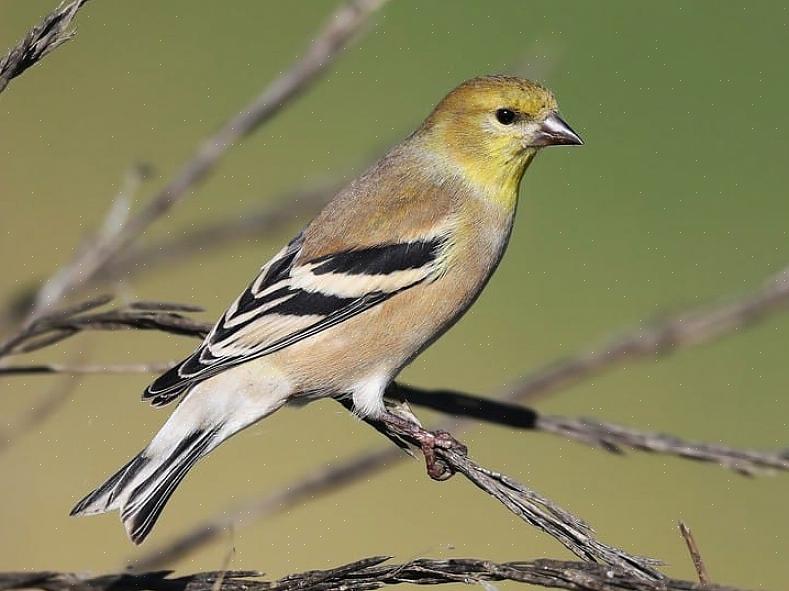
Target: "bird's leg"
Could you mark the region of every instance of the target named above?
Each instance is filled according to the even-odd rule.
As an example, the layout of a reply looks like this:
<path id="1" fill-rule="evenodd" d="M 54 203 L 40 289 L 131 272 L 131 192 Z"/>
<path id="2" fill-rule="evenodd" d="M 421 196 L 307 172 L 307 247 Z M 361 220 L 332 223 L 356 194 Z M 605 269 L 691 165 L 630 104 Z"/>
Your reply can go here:
<path id="1" fill-rule="evenodd" d="M 425 458 L 427 473 L 433 479 L 439 481 L 448 480 L 454 473 L 452 467 L 443 459 L 436 454 L 436 448 L 456 451 L 464 455 L 468 452 L 466 446 L 458 441 L 449 433 L 443 430 L 429 431 L 422 427 L 418 419 L 411 411 L 409 406 L 403 401 L 395 402 L 395 400 L 387 401 L 385 412 L 375 417 L 361 417 L 362 420 L 409 453 L 408 445 L 415 445 L 420 448 Z M 353 402 L 348 396 L 335 399 L 347 409 L 353 413 Z"/>
<path id="2" fill-rule="evenodd" d="M 429 431 L 425 429 L 418 423 L 395 412 L 387 411 L 375 420 L 386 426 L 387 430 L 393 431 L 402 437 L 419 446 L 425 458 L 427 473 L 433 480 L 442 481 L 448 479 L 454 474 L 454 469 L 435 452 L 437 448 L 456 451 L 465 455 L 467 451 L 466 446 L 459 442 L 449 433 L 445 431 Z"/>

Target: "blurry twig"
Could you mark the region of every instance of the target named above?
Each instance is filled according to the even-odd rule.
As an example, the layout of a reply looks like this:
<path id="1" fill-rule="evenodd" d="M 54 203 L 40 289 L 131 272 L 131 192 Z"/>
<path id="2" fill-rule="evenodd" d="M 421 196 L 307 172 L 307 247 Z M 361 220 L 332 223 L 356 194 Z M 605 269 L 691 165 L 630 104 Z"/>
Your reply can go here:
<path id="1" fill-rule="evenodd" d="M 665 578 L 658 581 L 643 580 L 620 569 L 584 562 L 557 561 L 547 559 L 501 563 L 472 558 L 442 559 L 416 559 L 404 564 L 390 564 L 387 557 L 371 557 L 328 570 L 314 570 L 287 576 L 275 581 L 265 581 L 259 571 L 220 571 L 197 573 L 176 577 L 169 571 L 112 574 L 93 577 L 79 574 L 48 571 L 0 573 L 0 590 L 42 589 L 48 591 L 65 591 L 77 588 L 98 591 L 165 591 L 169 590 L 212 591 L 221 576 L 223 589 L 251 591 L 369 591 L 399 584 L 424 585 L 457 584 L 473 584 L 488 581 L 507 581 L 574 591 L 696 591 L 701 589 L 696 582 Z M 707 591 L 739 591 L 732 587 L 706 585 L 702 588 Z"/>
<path id="2" fill-rule="evenodd" d="M 131 205 L 134 197 L 141 185 L 151 174 L 150 166 L 145 165 L 135 165 L 127 172 L 101 227 L 94 235 L 86 237 L 76 251 L 72 259 L 61 267 L 36 290 L 28 322 L 36 318 L 42 313 L 53 308 L 70 290 L 91 280 L 117 248 L 115 244 L 118 235 L 129 221 Z"/>
<path id="3" fill-rule="evenodd" d="M 694 537 L 689 527 L 684 522 L 680 521 L 678 525 L 681 534 L 686 544 L 699 580 L 702 585 L 708 585 L 710 581 L 705 565 Z"/>
<path id="4" fill-rule="evenodd" d="M 765 280 L 762 286 L 743 296 L 727 300 L 722 303 L 704 306 L 657 321 L 634 330 L 625 331 L 623 335 L 550 364 L 528 375 L 515 386 L 516 398 L 525 400 L 566 388 L 631 360 L 652 359 L 659 355 L 667 355 L 678 349 L 709 342 L 753 325 L 769 315 L 789 308 L 789 266 Z"/>
<path id="5" fill-rule="evenodd" d="M 77 375 L 96 374 L 127 374 L 148 373 L 157 374 L 162 373 L 175 366 L 177 362 L 171 361 L 169 362 L 159 362 L 128 364 L 74 364 L 54 363 L 27 365 L 0 365 L 0 376 L 47 374 Z"/>
<path id="6" fill-rule="evenodd" d="M 6 88 L 10 81 L 37 63 L 52 51 L 75 36 L 75 30 L 69 28 L 77 13 L 89 0 L 75 0 L 67 4 L 63 3 L 29 31 L 25 37 L 0 60 L 0 94 Z"/>
<path id="7" fill-rule="evenodd" d="M 100 279 L 115 279 L 122 275 L 127 278 L 129 273 L 189 257 L 201 252 L 208 248 L 214 249 L 226 243 L 246 238 L 259 238 L 274 230 L 279 230 L 296 220 L 312 214 L 327 202 L 340 188 L 342 184 L 334 182 L 325 184 L 315 188 L 292 191 L 276 199 L 274 206 L 268 202 L 265 206 L 243 212 L 232 218 L 210 223 L 187 232 L 182 235 L 167 239 L 151 245 L 136 245 L 119 254 L 111 266 L 102 270 Z"/>

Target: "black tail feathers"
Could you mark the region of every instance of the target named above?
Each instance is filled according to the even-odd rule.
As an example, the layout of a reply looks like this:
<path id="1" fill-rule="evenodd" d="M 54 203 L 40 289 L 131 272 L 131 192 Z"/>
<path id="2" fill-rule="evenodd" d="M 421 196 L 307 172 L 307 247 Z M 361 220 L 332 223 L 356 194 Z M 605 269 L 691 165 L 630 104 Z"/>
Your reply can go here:
<path id="1" fill-rule="evenodd" d="M 190 469 L 210 448 L 221 427 L 217 426 L 209 430 L 194 431 L 185 437 L 174 447 L 159 453 L 155 450 L 146 449 L 134 458 L 103 484 L 77 504 L 70 515 L 88 515 L 120 509 L 122 520 L 129 536 L 134 543 L 139 544 L 148 536 L 169 498 Z"/>

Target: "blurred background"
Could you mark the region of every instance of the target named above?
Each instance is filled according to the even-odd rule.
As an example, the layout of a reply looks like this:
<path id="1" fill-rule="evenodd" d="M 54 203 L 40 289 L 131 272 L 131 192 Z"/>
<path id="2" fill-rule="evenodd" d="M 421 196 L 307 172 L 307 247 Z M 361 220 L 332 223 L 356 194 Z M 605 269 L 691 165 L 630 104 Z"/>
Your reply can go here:
<path id="1" fill-rule="evenodd" d="M 510 251 L 486 292 L 465 319 L 404 372 L 403 380 L 422 386 L 453 388 L 493 395 L 531 370 L 647 320 L 750 290 L 789 263 L 789 150 L 788 9 L 782 2 L 497 2 L 393 0 L 322 81 L 230 154 L 213 177 L 146 235 L 146 242 L 180 235 L 210 220 L 237 218 L 253 207 L 282 200 L 285 191 L 351 175 L 414 128 L 449 88 L 478 73 L 513 72 L 537 78 L 556 92 L 565 117 L 587 142 L 583 148 L 547 150 L 527 172 Z M 77 17 L 78 37 L 10 84 L 0 98 L 0 301 L 6 302 L 66 261 L 85 233 L 101 223 L 131 163 L 150 162 L 157 174 L 138 194 L 139 204 L 168 179 L 199 143 L 299 56 L 336 3 L 140 1 L 89 3 Z M 330 402 L 282 412 L 219 449 L 196 468 L 172 500 L 146 546 L 138 550 L 128 542 L 115 514 L 78 520 L 67 517 L 70 506 L 144 446 L 167 415 L 138 401 L 149 375 L 85 376 L 61 410 L 0 453 L 0 569 L 110 570 L 232 504 L 273 490 L 355 452 L 390 444 Z M 547 435 L 481 425 L 463 437 L 480 463 L 511 473 L 588 520 L 606 542 L 666 560 L 669 574 L 693 579 L 693 569 L 675 524 L 680 517 L 690 523 L 715 582 L 779 589 L 789 578 L 789 478 L 786 474 L 748 479 L 715 466 L 637 453 L 615 456 Z M 232 567 L 261 569 L 271 576 L 334 565 L 371 554 L 391 554 L 402 560 L 420 556 L 476 556 L 500 561 L 570 556 L 557 542 L 527 526 L 459 477 L 440 485 L 427 479 L 421 461 L 410 461 L 301 507 L 238 530 L 174 565 L 181 570 L 218 569 L 233 545 Z M 763 449 L 787 447 L 789 315 L 777 314 L 747 331 L 654 361 L 633 363 L 538 402 L 541 411 L 597 418 L 700 440 Z M 122 297 L 186 302 L 205 306 L 204 320 L 215 319 L 269 257 L 310 218 L 304 215 L 297 223 L 132 276 L 123 286 Z M 191 351 L 194 340 L 161 334 L 117 333 L 81 335 L 27 360 L 124 363 L 173 360 Z M 7 377 L 2 384 L 0 425 L 11 425 L 53 387 L 54 377 Z M 3 0 L 0 4 L 0 47 L 4 52 L 57 3 L 52 0 Z"/>

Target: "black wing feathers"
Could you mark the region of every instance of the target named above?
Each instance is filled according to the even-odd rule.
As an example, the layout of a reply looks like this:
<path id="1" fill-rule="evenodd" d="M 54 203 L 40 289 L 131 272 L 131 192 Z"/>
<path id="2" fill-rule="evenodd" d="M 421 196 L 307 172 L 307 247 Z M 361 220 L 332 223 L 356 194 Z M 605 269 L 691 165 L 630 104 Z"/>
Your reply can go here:
<path id="1" fill-rule="evenodd" d="M 300 235 L 277 255 L 223 316 L 198 350 L 180 364 L 164 374 L 149 386 L 143 397 L 151 399 L 153 405 L 160 406 L 172 401 L 196 383 L 232 366 L 273 353 L 340 323 L 427 279 L 432 275 L 445 241 L 440 237 L 403 243 L 379 245 L 344 251 L 295 264 L 303 242 Z M 279 327 L 289 318 L 293 319 L 293 333 L 272 332 L 268 340 L 264 335 L 259 343 L 245 344 L 242 351 L 227 349 L 254 323 L 263 330 L 270 320 Z M 338 280 L 345 284 L 356 276 L 365 289 L 351 295 L 342 291 L 334 291 Z M 307 316 L 315 316 L 315 323 L 304 325 Z M 422 270 L 398 276 L 392 274 Z"/>
<path id="2" fill-rule="evenodd" d="M 312 262 L 321 263 L 312 270 L 317 275 L 332 273 L 340 273 L 354 275 L 384 275 L 398 271 L 421 268 L 434 260 L 442 244 L 440 239 L 374 246 L 362 249 L 347 251 L 319 258 Z"/>

